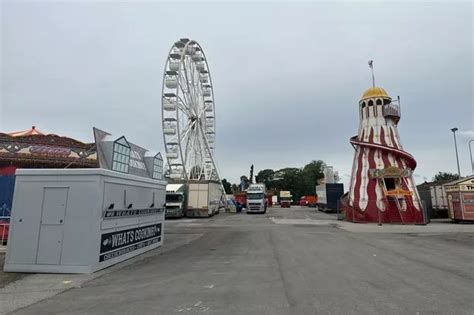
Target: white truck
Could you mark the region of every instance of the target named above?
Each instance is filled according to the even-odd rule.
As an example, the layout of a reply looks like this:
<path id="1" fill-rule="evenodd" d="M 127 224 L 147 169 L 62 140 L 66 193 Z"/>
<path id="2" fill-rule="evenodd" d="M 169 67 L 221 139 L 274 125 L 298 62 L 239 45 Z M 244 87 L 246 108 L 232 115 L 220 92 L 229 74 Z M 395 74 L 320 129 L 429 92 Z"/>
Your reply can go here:
<path id="1" fill-rule="evenodd" d="M 251 184 L 247 190 L 247 213 L 266 213 L 267 207 L 267 199 L 266 188 L 264 184 Z"/>
<path id="2" fill-rule="evenodd" d="M 181 183 L 179 184 L 168 184 L 166 187 L 166 195 L 165 218 L 177 218 L 184 217 L 185 213 L 186 197 L 186 185 Z"/>
<path id="3" fill-rule="evenodd" d="M 210 217 L 215 214 L 219 213 L 219 208 L 222 196 L 223 196 L 222 186 L 220 182 L 214 181 L 193 181 L 188 183 L 188 196 L 186 212 L 186 217 Z"/>

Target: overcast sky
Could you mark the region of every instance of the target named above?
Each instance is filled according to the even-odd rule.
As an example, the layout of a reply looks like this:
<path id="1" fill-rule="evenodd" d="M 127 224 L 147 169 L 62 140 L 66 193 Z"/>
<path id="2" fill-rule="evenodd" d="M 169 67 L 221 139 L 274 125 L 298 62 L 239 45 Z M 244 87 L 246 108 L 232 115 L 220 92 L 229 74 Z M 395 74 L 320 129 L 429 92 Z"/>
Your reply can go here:
<path id="1" fill-rule="evenodd" d="M 462 175 L 471 174 L 467 140 L 474 138 L 473 70 L 473 7 L 471 2 L 427 3 L 402 2 L 398 3 L 362 2 L 329 3 L 315 2 L 214 3 L 210 2 L 176 3 L 146 2 L 113 3 L 105 1 L 47 2 L 1 1 L 1 79 L 0 132 L 24 130 L 35 124 L 40 130 L 86 141 L 93 141 L 92 127 L 96 126 L 117 136 L 124 135 L 131 141 L 151 150 L 164 151 L 161 128 L 161 87 L 164 64 L 170 47 L 177 39 L 185 37 L 197 40 L 205 51 L 212 77 L 216 102 L 217 143 L 215 152 L 222 176 L 235 183 L 254 163 L 256 172 L 265 168 L 300 167 L 314 159 L 321 159 L 338 170 L 344 182 L 348 181 L 354 152 L 348 141 L 358 130 L 358 101 L 363 91 L 372 85 L 367 60 L 374 59 L 377 85 L 384 87 L 392 97 L 401 96 L 402 114 L 399 129 L 404 148 L 417 158 L 416 181 L 430 180 L 437 171 L 457 172 L 451 127 L 460 129 L 458 141 Z"/>

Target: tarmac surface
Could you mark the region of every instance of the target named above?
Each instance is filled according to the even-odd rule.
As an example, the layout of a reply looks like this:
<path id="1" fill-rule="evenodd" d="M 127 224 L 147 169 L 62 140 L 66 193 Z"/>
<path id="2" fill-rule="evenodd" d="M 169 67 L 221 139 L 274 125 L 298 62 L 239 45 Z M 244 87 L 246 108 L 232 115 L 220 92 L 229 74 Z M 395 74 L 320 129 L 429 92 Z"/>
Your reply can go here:
<path id="1" fill-rule="evenodd" d="M 436 314 L 474 314 L 474 224 L 433 223 L 426 226 L 381 226 L 337 221 L 334 215 L 324 214 L 313 209 L 294 207 L 288 208 L 270 208 L 266 215 L 221 214 L 209 219 L 186 219 L 165 221 L 165 247 L 92 275 L 29 275 L 0 289 L 0 309 L 12 311 L 16 314 Z M 52 287 L 57 289 L 52 294 L 31 298 L 31 296 Z"/>

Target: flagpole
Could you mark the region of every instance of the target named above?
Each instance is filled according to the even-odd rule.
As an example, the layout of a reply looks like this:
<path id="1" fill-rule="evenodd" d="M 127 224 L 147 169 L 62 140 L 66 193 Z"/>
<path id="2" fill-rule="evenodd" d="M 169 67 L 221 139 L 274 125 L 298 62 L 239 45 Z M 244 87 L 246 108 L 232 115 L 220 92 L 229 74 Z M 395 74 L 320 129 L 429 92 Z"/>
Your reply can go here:
<path id="1" fill-rule="evenodd" d="M 372 79 L 373 87 L 375 87 L 375 83 L 374 70 L 372 65 L 371 67 Z"/>
<path id="2" fill-rule="evenodd" d="M 368 64 L 371 70 L 372 78 L 372 84 L 374 88 L 375 86 L 375 80 L 374 73 L 373 64 L 373 60 L 370 60 L 369 59 Z"/>

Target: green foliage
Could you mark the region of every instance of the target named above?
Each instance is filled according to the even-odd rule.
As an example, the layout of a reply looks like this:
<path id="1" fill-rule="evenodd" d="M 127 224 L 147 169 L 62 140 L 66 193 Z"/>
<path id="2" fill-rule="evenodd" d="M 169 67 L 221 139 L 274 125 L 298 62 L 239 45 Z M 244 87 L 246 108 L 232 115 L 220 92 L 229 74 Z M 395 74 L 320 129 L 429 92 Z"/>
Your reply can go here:
<path id="1" fill-rule="evenodd" d="M 227 194 L 231 194 L 232 192 L 232 186 L 225 178 L 223 179 L 222 180 L 222 184 L 225 190 L 226 195 Z"/>
<path id="2" fill-rule="evenodd" d="M 232 183 L 231 188 L 232 193 L 240 192 L 240 188 L 237 184 L 233 184 Z"/>
<path id="3" fill-rule="evenodd" d="M 287 190 L 291 191 L 294 200 L 299 200 L 300 197 L 304 195 L 315 195 L 315 187 L 319 179 L 323 178 L 323 171 L 326 164 L 320 160 L 315 160 L 301 168 L 285 168 L 275 171 L 271 169 L 266 169 L 259 171 L 256 177 L 256 182 L 263 183 L 265 184 L 268 190 L 273 190 L 277 191 L 282 190 Z"/>
<path id="4" fill-rule="evenodd" d="M 274 183 L 274 174 L 275 172 L 271 169 L 265 169 L 260 171 L 259 171 L 257 175 L 256 176 L 256 183 L 263 183 L 267 186 L 265 187 L 272 187 L 274 186 L 273 181 Z"/>
<path id="5" fill-rule="evenodd" d="M 437 182 L 438 181 L 453 181 L 459 179 L 459 175 L 457 174 L 445 172 L 440 172 L 434 176 L 433 181 Z"/>
<path id="6" fill-rule="evenodd" d="M 250 183 L 253 183 L 254 165 L 252 163 L 250 170 L 250 177 L 249 179 Z"/>

